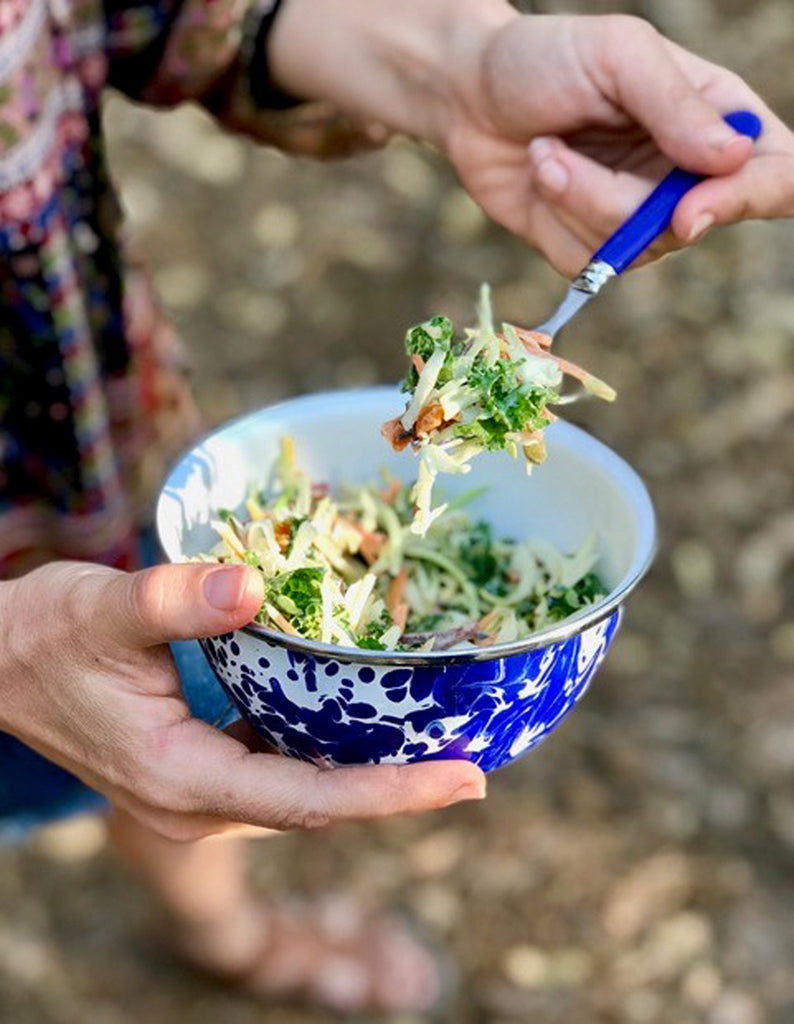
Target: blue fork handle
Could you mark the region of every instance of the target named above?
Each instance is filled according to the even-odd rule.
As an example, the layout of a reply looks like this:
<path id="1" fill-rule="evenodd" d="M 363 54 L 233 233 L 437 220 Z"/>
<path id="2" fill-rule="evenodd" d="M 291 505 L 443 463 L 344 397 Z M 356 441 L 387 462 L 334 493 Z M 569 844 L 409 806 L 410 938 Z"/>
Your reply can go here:
<path id="1" fill-rule="evenodd" d="M 675 208 L 683 196 L 705 178 L 699 175 L 675 167 L 626 222 L 616 231 L 592 257 L 592 261 L 598 260 L 608 263 L 618 275 L 628 268 L 634 261 L 670 224 Z M 762 123 L 759 117 L 748 111 L 735 111 L 725 116 L 724 120 L 739 133 L 756 141 L 762 132 Z"/>

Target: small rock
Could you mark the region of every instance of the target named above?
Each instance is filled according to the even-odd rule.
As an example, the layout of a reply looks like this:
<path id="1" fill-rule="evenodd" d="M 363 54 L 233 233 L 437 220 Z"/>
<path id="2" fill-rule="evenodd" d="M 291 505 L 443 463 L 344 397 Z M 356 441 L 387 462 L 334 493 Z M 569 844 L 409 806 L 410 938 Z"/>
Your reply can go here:
<path id="1" fill-rule="evenodd" d="M 535 988 L 542 987 L 548 975 L 549 967 L 549 957 L 545 952 L 537 947 L 526 945 L 512 947 L 506 952 L 503 962 L 503 971 L 506 978 L 513 984 L 521 988 Z"/>
<path id="2" fill-rule="evenodd" d="M 357 387 L 371 385 L 377 380 L 378 371 L 374 360 L 363 355 L 357 356 L 352 355 L 336 363 L 335 376 L 339 387 Z"/>
<path id="3" fill-rule="evenodd" d="M 394 238 L 365 224 L 349 223 L 346 227 L 344 234 L 339 240 L 337 255 L 347 263 L 365 270 L 376 270 L 385 271 L 398 269 L 401 261 L 400 252 Z"/>
<path id="4" fill-rule="evenodd" d="M 748 735 L 749 759 L 758 774 L 767 782 L 789 779 L 794 773 L 794 719 L 780 718 L 773 721 L 765 719 L 757 724 Z"/>
<path id="5" fill-rule="evenodd" d="M 707 596 L 714 591 L 716 580 L 716 564 L 713 554 L 702 542 L 692 539 L 680 542 L 673 547 L 671 554 L 672 569 L 680 591 L 685 597 L 696 600 Z"/>
<path id="6" fill-rule="evenodd" d="M 656 921 L 681 908 L 690 896 L 694 880 L 691 864 L 683 855 L 675 852 L 657 854 L 638 864 L 624 877 L 615 884 L 607 899 L 603 914 L 604 928 L 611 937 L 620 942 L 631 942 Z"/>
<path id="7" fill-rule="evenodd" d="M 8 976 L 16 978 L 24 984 L 30 985 L 42 983 L 54 969 L 55 965 L 51 952 L 46 943 L 36 936 L 16 929 L 12 930 L 3 928 L 0 932 L 0 971 Z"/>
<path id="8" fill-rule="evenodd" d="M 771 630 L 769 638 L 769 645 L 772 652 L 779 661 L 786 662 L 794 662 L 794 622 L 785 622 Z"/>
<path id="9" fill-rule="evenodd" d="M 299 237 L 301 228 L 300 218 L 295 208 L 286 202 L 273 202 L 265 205 L 255 215 L 251 225 L 251 230 L 256 242 L 265 247 L 275 247 L 286 248 L 296 243 Z"/>
<path id="10" fill-rule="evenodd" d="M 558 988 L 572 988 L 583 984 L 591 975 L 593 968 L 592 958 L 586 950 L 574 948 L 546 951 L 532 945 L 520 945 L 511 948 L 506 952 L 503 962 L 503 971 L 506 978 L 517 987 L 527 989 Z"/>
<path id="11" fill-rule="evenodd" d="M 660 994 L 651 990 L 641 989 L 628 994 L 623 1004 L 626 1024 L 654 1024 L 661 1019 L 661 1015 L 664 1008 L 664 1000 Z"/>
<path id="12" fill-rule="evenodd" d="M 794 794 L 788 791 L 782 791 L 770 795 L 768 803 L 771 826 L 777 838 L 789 848 L 794 850 Z"/>
<path id="13" fill-rule="evenodd" d="M 416 149 L 398 143 L 383 153 L 383 179 L 391 189 L 403 198 L 419 204 L 423 204 L 433 199 L 438 192 L 438 180 L 434 169 L 425 157 Z"/>
<path id="14" fill-rule="evenodd" d="M 693 912 L 682 912 L 658 924 L 650 933 L 644 942 L 617 958 L 614 963 L 615 981 L 618 986 L 626 988 L 640 988 L 651 983 L 669 981 L 678 977 L 696 961 L 710 950 L 713 941 L 711 925 L 706 918 Z"/>
<path id="15" fill-rule="evenodd" d="M 441 205 L 439 217 L 439 227 L 442 237 L 453 243 L 460 243 L 469 242 L 478 237 L 484 230 L 488 222 L 483 212 L 480 208 L 462 188 L 453 188 L 445 197 Z"/>
<path id="16" fill-rule="evenodd" d="M 412 902 L 415 912 L 424 922 L 440 931 L 446 932 L 453 927 L 459 917 L 461 909 L 460 900 L 453 888 L 436 883 L 428 883 L 416 889 Z"/>
<path id="17" fill-rule="evenodd" d="M 278 296 L 241 288 L 231 288 L 219 293 L 215 301 L 215 307 L 225 324 L 256 336 L 271 336 L 277 334 L 283 327 L 286 322 L 289 311 L 287 304 Z"/>
<path id="18" fill-rule="evenodd" d="M 762 1006 L 754 997 L 740 990 L 727 990 L 718 1000 L 712 1009 L 708 1017 L 708 1024 L 764 1024 L 765 1018 Z"/>
<path id="19" fill-rule="evenodd" d="M 190 310 L 199 305 L 209 290 L 209 275 L 202 265 L 191 263 L 175 263 L 164 267 L 155 274 L 155 281 L 158 291 L 166 305 L 178 310 Z"/>
<path id="20" fill-rule="evenodd" d="M 216 186 L 224 186 L 237 182 L 242 175 L 244 163 L 244 151 L 242 142 L 219 131 L 214 134 L 209 134 L 203 138 L 197 150 L 192 155 L 192 159 L 184 169 L 205 183 Z"/>
<path id="21" fill-rule="evenodd" d="M 448 829 L 429 833 L 411 846 L 408 851 L 408 860 L 413 869 L 414 873 L 422 877 L 430 877 L 447 874 L 455 868 L 463 856 L 464 846 L 460 833 L 452 829 Z"/>
<path id="22" fill-rule="evenodd" d="M 611 650 L 609 663 L 610 669 L 624 675 L 643 674 L 653 663 L 653 651 L 651 646 L 645 638 L 636 634 L 624 630 L 618 636 Z"/>
<path id="23" fill-rule="evenodd" d="M 719 971 L 713 963 L 705 961 L 693 966 L 686 974 L 681 986 L 682 994 L 685 1000 L 700 1010 L 705 1010 L 714 1004 L 722 988 L 722 979 Z"/>
<path id="24" fill-rule="evenodd" d="M 33 840 L 33 845 L 37 852 L 50 860 L 65 863 L 75 863 L 87 860 L 99 854 L 107 843 L 107 828 L 104 818 L 92 815 L 82 815 L 46 826 L 38 830 Z"/>

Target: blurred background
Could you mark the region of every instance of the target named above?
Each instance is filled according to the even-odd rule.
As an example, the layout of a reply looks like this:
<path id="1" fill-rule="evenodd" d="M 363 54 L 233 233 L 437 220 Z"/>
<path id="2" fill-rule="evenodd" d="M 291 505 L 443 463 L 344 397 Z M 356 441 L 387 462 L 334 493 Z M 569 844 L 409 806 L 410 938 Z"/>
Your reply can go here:
<path id="1" fill-rule="evenodd" d="M 571 415 L 633 462 L 649 483 L 660 516 L 661 544 L 654 570 L 634 598 L 613 654 L 581 707 L 539 750 L 491 778 L 489 801 L 420 818 L 341 828 L 327 835 L 289 835 L 253 846 L 250 860 L 262 890 L 312 893 L 339 886 L 409 908 L 456 953 L 463 973 L 463 1002 L 447 1019 L 454 1023 L 791 1024 L 794 1020 L 794 486 L 794 228 L 781 223 L 745 225 L 714 233 L 694 250 L 612 285 L 564 337 L 560 350 L 614 384 L 621 395 L 615 406 L 575 406 Z M 438 311 L 466 321 L 480 280 L 491 280 L 498 315 L 526 324 L 542 320 L 562 294 L 563 282 L 537 257 L 484 219 L 434 153 L 399 142 L 374 155 L 331 166 L 292 160 L 221 133 L 196 109 L 154 114 L 113 98 L 105 110 L 112 160 L 133 233 L 193 357 L 197 395 L 210 422 L 311 389 L 394 380 L 401 374 L 404 327 Z M 0 1016 L 3 1024 L 325 1023 L 330 1016 L 280 1007 L 268 1009 L 180 972 L 150 942 L 151 911 L 137 887 L 106 854 L 103 823 L 89 818 L 46 830 L 19 848 L 0 848 Z M 645 16 L 677 40 L 741 71 L 789 123 L 794 122 L 794 22 L 790 0 L 662 0 L 562 3 L 548 1 L 534 10 L 624 11 Z"/>

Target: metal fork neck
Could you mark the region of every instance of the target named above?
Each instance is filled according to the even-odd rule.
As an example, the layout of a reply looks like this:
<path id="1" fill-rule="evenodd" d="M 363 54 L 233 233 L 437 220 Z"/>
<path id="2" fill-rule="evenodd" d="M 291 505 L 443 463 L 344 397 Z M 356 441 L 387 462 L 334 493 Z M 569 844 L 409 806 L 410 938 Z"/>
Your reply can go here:
<path id="1" fill-rule="evenodd" d="M 572 283 L 572 287 L 578 291 L 592 295 L 596 295 L 610 278 L 616 275 L 615 269 L 606 261 L 599 259 L 593 259 L 584 269 Z"/>

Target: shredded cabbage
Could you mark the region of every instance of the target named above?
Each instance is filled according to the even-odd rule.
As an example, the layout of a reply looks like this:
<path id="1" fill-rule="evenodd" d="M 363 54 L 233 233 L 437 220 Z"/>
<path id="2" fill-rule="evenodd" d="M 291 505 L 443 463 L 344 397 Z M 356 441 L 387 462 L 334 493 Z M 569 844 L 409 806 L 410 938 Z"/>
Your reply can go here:
<path id="1" fill-rule="evenodd" d="M 296 465 L 292 440 L 285 438 L 272 482 L 264 491 L 253 487 L 238 513 L 220 509 L 215 524 L 219 542 L 197 560 L 252 565 L 263 575 L 266 596 L 255 621 L 282 632 L 343 646 L 382 650 L 446 650 L 518 640 L 601 599 L 607 591 L 593 570 L 599 553 L 596 537 L 587 538 L 578 550 L 565 555 L 544 539 L 517 541 L 495 539 L 487 522 L 473 521 L 462 507 L 482 492 L 478 488 L 438 509 L 430 509 L 429 492 L 436 471 L 422 462 L 415 487 L 388 478 L 383 484 L 350 486 L 333 496 L 323 484 L 315 483 Z M 457 440 L 439 449 L 447 459 L 460 458 L 468 443 Z M 417 516 L 427 535 L 417 537 Z"/>

